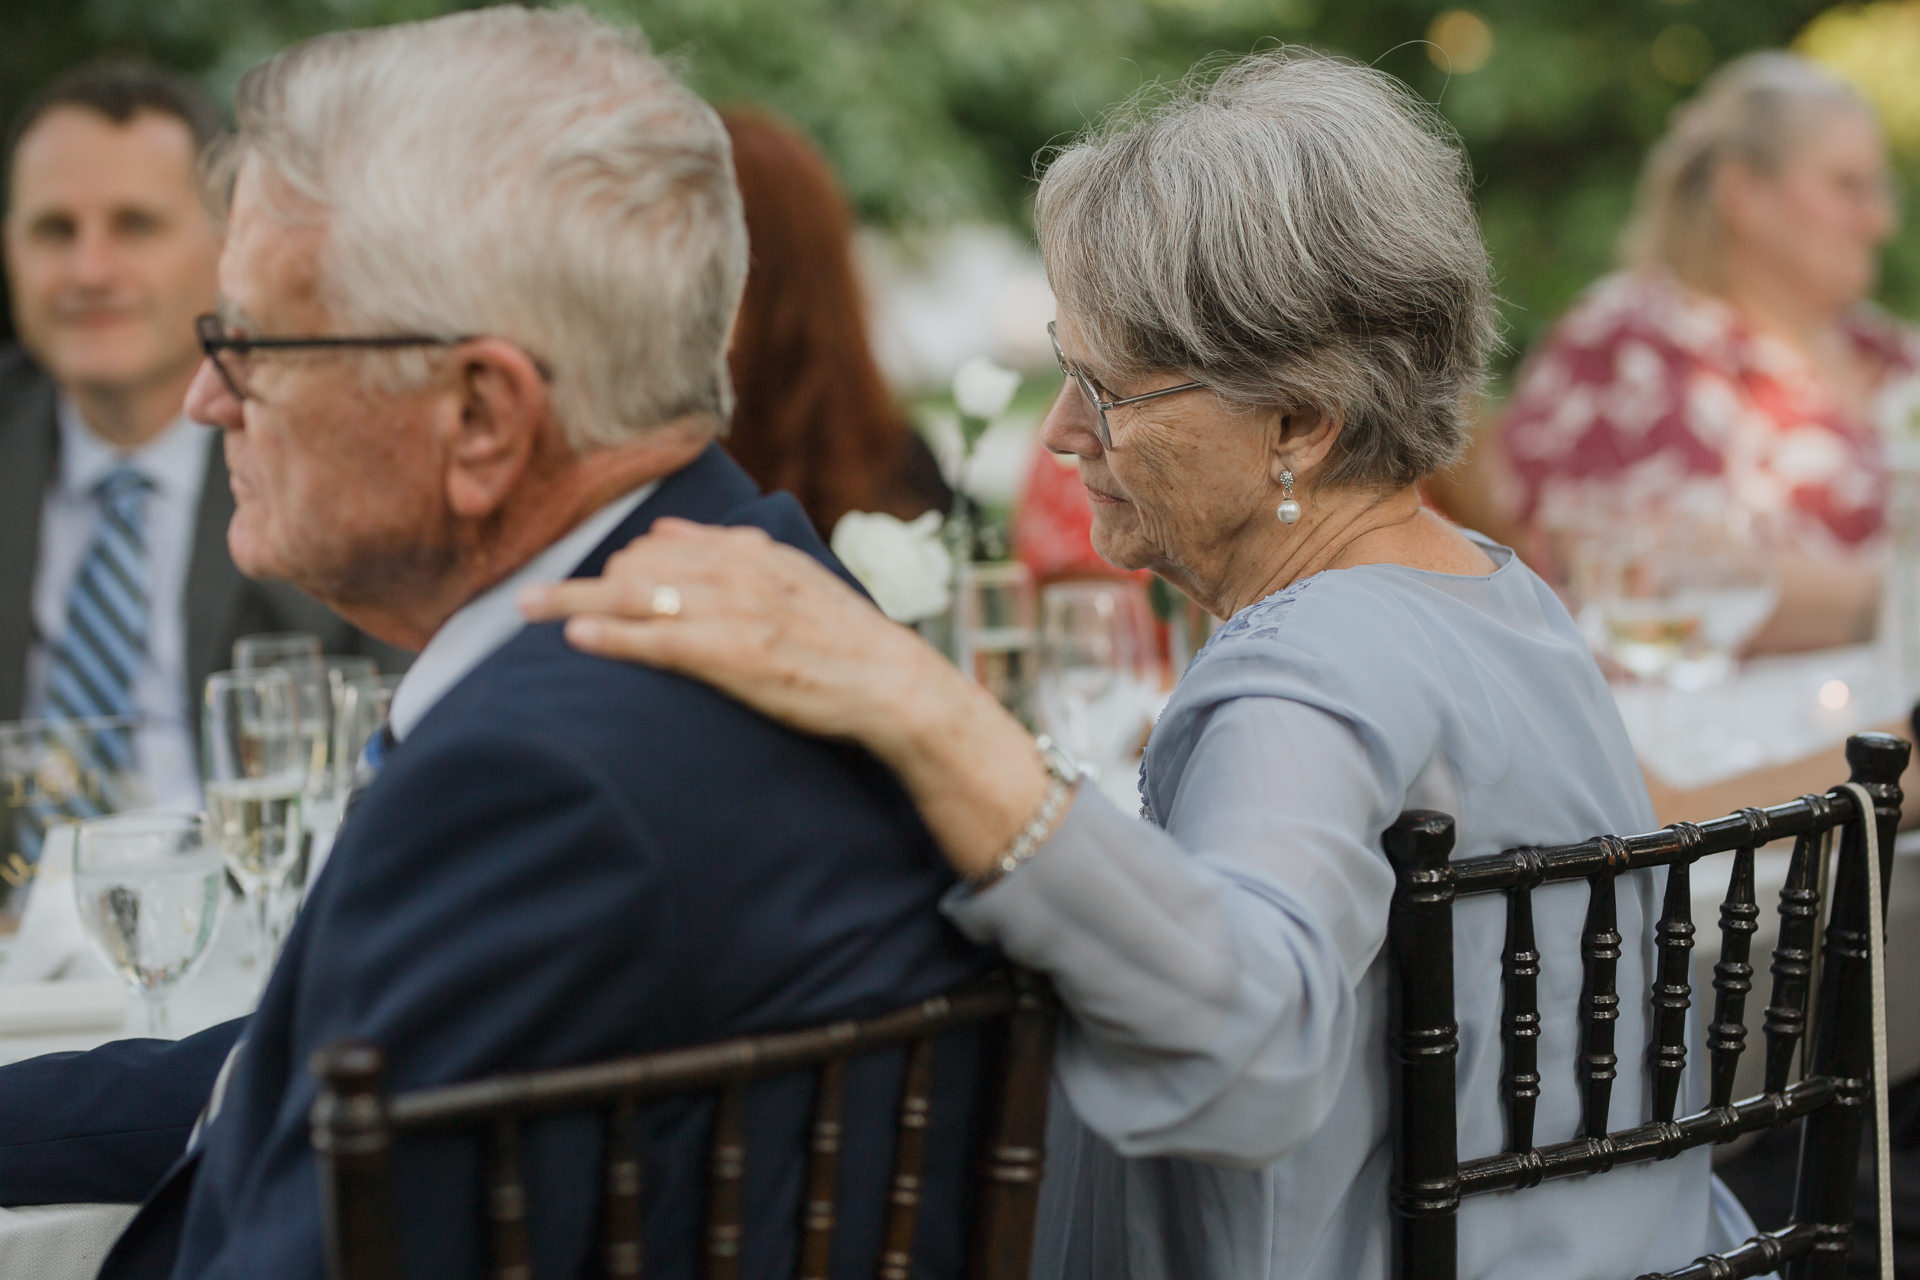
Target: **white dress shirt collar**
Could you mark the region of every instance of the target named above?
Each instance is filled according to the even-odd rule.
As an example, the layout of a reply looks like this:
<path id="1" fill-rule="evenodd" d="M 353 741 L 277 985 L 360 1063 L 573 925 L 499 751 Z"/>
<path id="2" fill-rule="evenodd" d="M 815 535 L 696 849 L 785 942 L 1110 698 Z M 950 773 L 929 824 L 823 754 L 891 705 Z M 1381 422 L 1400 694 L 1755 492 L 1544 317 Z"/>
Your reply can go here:
<path id="1" fill-rule="evenodd" d="M 176 501 L 189 494 L 197 496 L 202 478 L 210 428 L 197 424 L 183 414 L 177 417 L 153 439 L 131 451 L 116 449 L 87 426 L 73 402 L 62 396 L 58 410 L 60 441 L 58 485 L 62 495 L 75 500 L 89 499 L 94 486 L 119 464 L 132 463 L 166 498 Z"/>
<path id="2" fill-rule="evenodd" d="M 526 625 L 516 602 L 521 589 L 529 585 L 563 580 L 659 486 L 655 480 L 603 507 L 507 577 L 463 606 L 436 631 L 403 676 L 392 701 L 389 726 L 396 741 L 404 741 L 439 700 L 469 673 Z"/>

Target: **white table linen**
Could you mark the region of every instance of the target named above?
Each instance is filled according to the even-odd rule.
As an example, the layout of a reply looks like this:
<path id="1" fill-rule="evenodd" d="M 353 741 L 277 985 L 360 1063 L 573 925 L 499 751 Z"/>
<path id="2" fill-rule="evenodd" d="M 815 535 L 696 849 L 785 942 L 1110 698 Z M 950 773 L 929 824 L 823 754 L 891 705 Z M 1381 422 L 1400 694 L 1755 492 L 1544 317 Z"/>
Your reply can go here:
<path id="1" fill-rule="evenodd" d="M 1724 683 L 1696 691 L 1675 691 L 1656 684 L 1617 684 L 1612 687 L 1637 755 L 1649 770 L 1677 787 L 1706 786 L 1752 769 L 1795 760 L 1838 745 L 1851 733 L 1906 720 L 1913 703 L 1876 646 L 1860 646 L 1750 660 Z M 1750 950 L 1756 983 L 1746 1002 L 1747 1045 L 1736 1079 L 1736 1097 L 1750 1096 L 1762 1087 L 1765 1051 L 1761 1028 L 1771 992 L 1770 955 L 1778 937 L 1778 897 L 1792 849 L 1790 840 L 1756 851 L 1754 896 L 1762 911 Z M 1898 842 L 1886 906 L 1887 973 L 1896 985 L 1920 974 L 1920 833 L 1910 833 Z M 1720 956 L 1719 913 L 1734 855 L 1726 853 L 1696 863 L 1691 885 L 1696 944 L 1693 960 L 1695 1005 L 1707 1022 L 1713 1011 L 1712 971 Z M 1911 1001 L 1893 1000 L 1888 1009 L 1889 1071 L 1896 1081 L 1920 1072 L 1920 1010 Z M 1827 787 L 1847 780 L 1837 774 L 1819 784 Z M 1754 797 L 1771 803 L 1792 797 Z"/>
<path id="2" fill-rule="evenodd" d="M 112 1245 L 136 1212 L 137 1205 L 82 1204 L 0 1208 L 0 1276 L 55 1280 L 93 1280 Z"/>

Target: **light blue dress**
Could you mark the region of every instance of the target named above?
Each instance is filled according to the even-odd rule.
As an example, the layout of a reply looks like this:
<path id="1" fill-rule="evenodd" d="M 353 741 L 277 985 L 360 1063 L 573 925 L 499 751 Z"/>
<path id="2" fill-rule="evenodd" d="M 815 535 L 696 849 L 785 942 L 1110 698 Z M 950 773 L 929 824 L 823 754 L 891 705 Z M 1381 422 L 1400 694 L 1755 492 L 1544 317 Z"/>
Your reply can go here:
<path id="1" fill-rule="evenodd" d="M 947 910 L 968 934 L 1053 977 L 1064 1002 L 1034 1276 L 1059 1280 L 1377 1280 L 1390 1265 L 1386 929 L 1394 882 L 1379 837 L 1405 808 L 1435 808 L 1457 816 L 1456 858 L 1653 827 L 1651 805 L 1622 724 L 1585 643 L 1558 600 L 1510 551 L 1482 542 L 1498 567 L 1487 576 L 1455 576 L 1381 564 L 1319 573 L 1240 611 L 1194 659 L 1152 735 L 1143 771 L 1143 823 L 1084 787 L 1065 821 L 1034 859 L 987 891 L 951 897 Z M 1460 1213 L 1460 1276 L 1528 1280 L 1631 1275 L 1680 1265 L 1745 1238 L 1752 1226 L 1698 1149 L 1673 1160 L 1468 1200 Z M 1491 1155 L 1502 1146 L 1500 1010 L 1504 901 L 1499 895 L 1462 901 L 1455 916 L 1460 1157 Z M 1533 899 L 1542 954 L 1539 1143 L 1573 1138 L 1580 1120 L 1576 1067 L 1583 883 L 1542 888 Z M 1649 1119 L 1645 1045 L 1663 873 L 1641 872 L 1618 883 L 1621 1065 L 1610 1112 L 1614 1129 Z M 1697 1017 L 1682 1113 L 1705 1098 Z"/>

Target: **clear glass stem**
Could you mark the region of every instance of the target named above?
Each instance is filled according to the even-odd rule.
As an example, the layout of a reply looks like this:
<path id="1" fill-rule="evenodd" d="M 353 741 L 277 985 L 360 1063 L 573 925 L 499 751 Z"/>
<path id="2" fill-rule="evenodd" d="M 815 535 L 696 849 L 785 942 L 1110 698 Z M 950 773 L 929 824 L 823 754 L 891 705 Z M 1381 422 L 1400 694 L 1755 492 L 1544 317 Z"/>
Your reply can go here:
<path id="1" fill-rule="evenodd" d="M 171 1039 L 167 1012 L 167 994 L 164 988 L 141 988 L 139 992 L 145 1013 L 146 1035 L 151 1038 Z"/>

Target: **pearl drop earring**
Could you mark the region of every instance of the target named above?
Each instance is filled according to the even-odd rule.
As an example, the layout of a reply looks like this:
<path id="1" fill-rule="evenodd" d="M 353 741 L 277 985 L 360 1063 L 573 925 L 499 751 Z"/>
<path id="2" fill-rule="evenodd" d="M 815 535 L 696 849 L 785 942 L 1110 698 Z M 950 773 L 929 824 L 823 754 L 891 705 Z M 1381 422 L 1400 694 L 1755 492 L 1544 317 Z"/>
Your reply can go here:
<path id="1" fill-rule="evenodd" d="M 1282 498 L 1276 509 L 1276 517 L 1282 524 L 1292 525 L 1300 519 L 1302 512 L 1301 504 L 1293 498 L 1292 494 L 1295 481 L 1294 475 L 1290 469 L 1283 469 L 1280 478 L 1282 489 Z"/>

